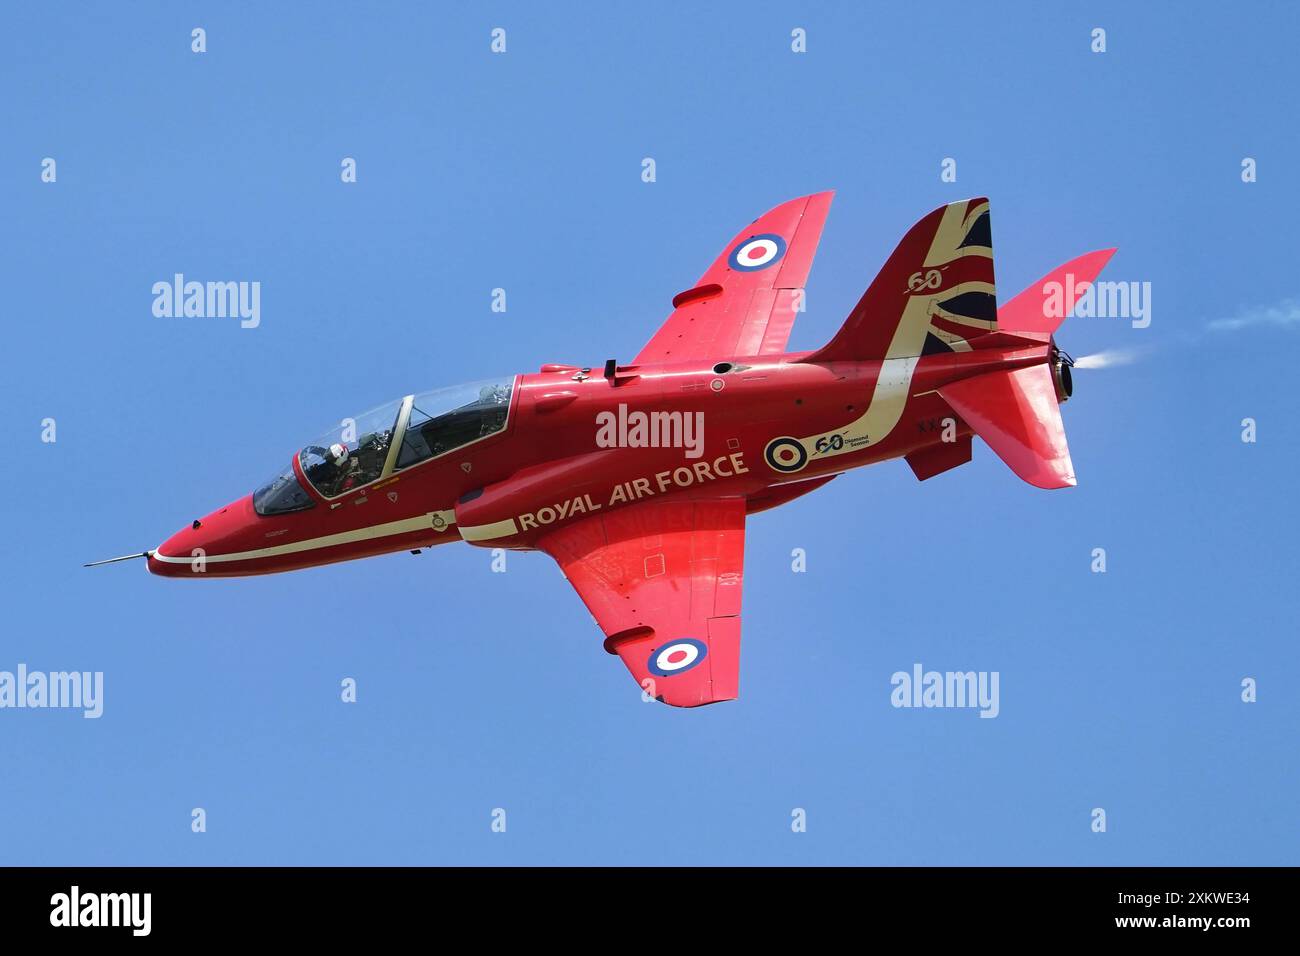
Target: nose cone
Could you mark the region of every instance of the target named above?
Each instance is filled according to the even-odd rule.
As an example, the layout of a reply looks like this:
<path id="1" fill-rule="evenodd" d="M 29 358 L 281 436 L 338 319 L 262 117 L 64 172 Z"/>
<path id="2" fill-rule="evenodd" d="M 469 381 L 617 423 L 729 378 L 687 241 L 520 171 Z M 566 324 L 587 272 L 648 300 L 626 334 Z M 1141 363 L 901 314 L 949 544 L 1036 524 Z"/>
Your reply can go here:
<path id="1" fill-rule="evenodd" d="M 249 550 L 250 533 L 256 518 L 249 495 L 193 522 L 170 537 L 151 553 L 148 559 L 148 569 L 153 574 L 172 577 L 200 577 L 217 569 L 208 564 L 211 557 Z"/>

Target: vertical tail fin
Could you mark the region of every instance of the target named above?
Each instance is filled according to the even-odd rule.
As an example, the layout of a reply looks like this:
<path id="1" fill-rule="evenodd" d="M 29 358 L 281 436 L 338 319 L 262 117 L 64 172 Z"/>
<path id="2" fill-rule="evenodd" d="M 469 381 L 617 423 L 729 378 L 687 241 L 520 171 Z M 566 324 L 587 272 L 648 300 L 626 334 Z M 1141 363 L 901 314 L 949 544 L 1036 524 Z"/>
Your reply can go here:
<path id="1" fill-rule="evenodd" d="M 852 361 L 913 357 L 936 352 L 970 350 L 970 340 L 998 329 L 988 199 L 976 198 L 944 205 L 925 216 L 907 233 L 831 342 L 806 358 L 807 362 Z"/>

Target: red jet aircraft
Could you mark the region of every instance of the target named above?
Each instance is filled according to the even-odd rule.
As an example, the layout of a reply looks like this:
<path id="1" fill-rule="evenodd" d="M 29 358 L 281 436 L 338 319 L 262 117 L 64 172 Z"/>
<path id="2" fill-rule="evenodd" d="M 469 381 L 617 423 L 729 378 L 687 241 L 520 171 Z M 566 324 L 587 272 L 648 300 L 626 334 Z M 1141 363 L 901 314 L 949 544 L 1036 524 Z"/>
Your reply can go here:
<path id="1" fill-rule="evenodd" d="M 295 453 L 271 482 L 187 526 L 144 556 L 153 574 L 191 578 L 266 574 L 458 541 L 481 547 L 543 551 L 555 559 L 605 634 L 604 648 L 620 657 L 646 693 L 670 705 L 689 707 L 737 698 L 745 522 L 747 516 L 805 495 L 850 469 L 902 457 L 922 481 L 970 461 L 973 435 L 979 435 L 1021 479 L 1043 489 L 1076 484 L 1058 405 L 1071 394 L 1071 362 L 1052 335 L 1115 250 L 1092 252 L 1060 267 L 998 309 L 987 199 L 953 202 L 929 213 L 908 232 L 830 343 L 812 353 L 784 351 L 833 194 L 827 192 L 794 199 L 768 212 L 737 234 L 693 287 L 673 298 L 674 312 L 629 365 L 606 362 L 603 370 L 546 364 L 539 372 L 410 395 L 350 420 Z"/>

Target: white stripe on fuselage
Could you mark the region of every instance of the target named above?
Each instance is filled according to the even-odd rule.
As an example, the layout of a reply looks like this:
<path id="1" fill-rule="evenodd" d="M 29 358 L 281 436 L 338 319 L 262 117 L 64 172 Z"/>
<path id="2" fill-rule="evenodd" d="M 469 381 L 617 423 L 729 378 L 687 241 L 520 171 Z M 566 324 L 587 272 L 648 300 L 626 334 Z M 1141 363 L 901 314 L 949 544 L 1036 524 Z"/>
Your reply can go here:
<path id="1" fill-rule="evenodd" d="M 519 532 L 515 519 L 508 518 L 500 521 L 484 525 L 460 527 L 459 531 L 463 540 L 470 542 L 513 536 Z"/>
<path id="2" fill-rule="evenodd" d="M 265 548 L 225 554 L 202 555 L 205 562 L 221 562 L 242 561 L 273 557 L 425 530 L 445 531 L 455 524 L 455 512 L 450 510 L 427 513 L 416 517 Z M 197 559 L 193 556 L 169 556 L 155 550 L 152 557 L 166 563 L 190 563 Z"/>

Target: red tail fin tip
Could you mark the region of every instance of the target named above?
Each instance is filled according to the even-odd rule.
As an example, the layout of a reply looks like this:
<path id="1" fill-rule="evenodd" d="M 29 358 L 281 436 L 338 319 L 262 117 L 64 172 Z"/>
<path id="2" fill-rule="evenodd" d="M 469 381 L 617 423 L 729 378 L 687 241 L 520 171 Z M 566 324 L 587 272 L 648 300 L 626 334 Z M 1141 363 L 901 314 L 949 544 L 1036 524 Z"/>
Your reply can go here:
<path id="1" fill-rule="evenodd" d="M 908 231 L 830 343 L 803 360 L 809 362 L 856 361 L 915 357 L 934 353 L 971 350 L 970 341 L 997 329 L 997 318 L 989 203 L 984 197 L 950 203 L 933 210 Z"/>

